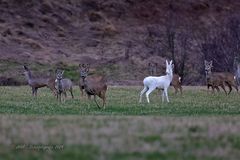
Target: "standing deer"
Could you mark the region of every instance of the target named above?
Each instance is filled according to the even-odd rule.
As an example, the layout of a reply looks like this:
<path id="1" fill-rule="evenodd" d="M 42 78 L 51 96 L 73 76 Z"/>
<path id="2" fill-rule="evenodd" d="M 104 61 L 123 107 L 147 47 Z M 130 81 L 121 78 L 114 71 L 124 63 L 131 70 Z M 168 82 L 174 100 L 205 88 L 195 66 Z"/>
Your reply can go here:
<path id="1" fill-rule="evenodd" d="M 83 83 L 84 78 L 86 78 L 89 71 L 89 64 L 81 64 L 83 65 L 79 64 L 79 73 L 80 75 L 79 86 L 82 97 L 84 93 L 84 81 Z"/>
<path id="2" fill-rule="evenodd" d="M 142 96 L 145 92 L 146 94 L 147 102 L 150 103 L 149 98 L 149 94 L 157 88 L 162 89 L 162 102 L 164 102 L 164 97 L 166 98 L 167 102 L 169 102 L 168 95 L 168 87 L 169 87 L 173 77 L 173 72 L 174 64 L 172 64 L 172 60 L 168 63 L 167 59 L 166 62 L 166 74 L 167 75 L 158 77 L 154 76 L 149 76 L 145 78 L 144 77 L 143 83 L 144 85 L 144 89 L 141 91 L 140 96 L 139 103 L 143 102 L 142 101 Z"/>
<path id="3" fill-rule="evenodd" d="M 61 103 L 62 99 L 62 95 L 63 93 L 65 97 L 64 102 L 67 96 L 66 91 L 69 91 L 72 97 L 72 99 L 74 98 L 73 93 L 73 84 L 71 80 L 67 78 L 63 78 L 64 71 L 58 70 L 57 68 L 56 73 L 56 78 L 55 83 L 57 91 L 57 98 Z"/>
<path id="4" fill-rule="evenodd" d="M 32 73 L 27 66 L 23 66 L 24 70 L 24 74 L 28 82 L 28 84 L 32 89 L 32 94 L 33 96 L 37 96 L 38 87 L 39 88 L 41 88 L 46 86 L 47 87 L 51 89 L 54 95 L 56 95 L 55 80 L 55 79 L 49 76 L 45 77 L 40 77 L 38 78 L 33 76 Z"/>
<path id="5" fill-rule="evenodd" d="M 171 84 L 174 88 L 175 90 L 175 94 L 179 93 L 178 92 L 179 89 L 182 96 L 182 88 L 181 77 L 177 74 L 173 74 L 173 78 Z"/>
<path id="6" fill-rule="evenodd" d="M 92 94 L 94 96 L 94 100 L 96 104 L 99 109 L 101 108 L 97 102 L 96 100 L 96 96 L 100 97 L 103 101 L 102 107 L 105 108 L 106 102 L 106 96 L 107 86 L 105 78 L 102 76 L 94 75 L 88 76 L 89 69 L 89 65 L 81 65 L 79 64 L 80 71 L 80 75 L 82 80 L 81 81 L 83 85 L 83 87 L 85 91 L 88 96 L 89 100 Z"/>
<path id="7" fill-rule="evenodd" d="M 177 74 L 173 74 L 173 78 L 171 84 L 174 88 L 175 90 L 175 96 L 178 92 L 179 89 L 182 96 L 182 92 L 181 77 Z M 150 76 L 156 76 L 157 74 L 157 63 L 149 63 L 148 66 L 148 68 Z"/>
<path id="8" fill-rule="evenodd" d="M 151 76 L 155 76 L 157 73 L 157 63 L 148 63 L 148 67 L 149 73 Z"/>
<path id="9" fill-rule="evenodd" d="M 210 86 L 211 86 L 214 93 L 214 88 L 216 88 L 219 92 L 219 90 L 218 86 L 222 87 L 222 88 L 226 94 L 227 94 L 227 93 L 224 86 L 226 84 L 229 88 L 229 92 L 228 94 L 230 94 L 232 90 L 232 86 L 238 91 L 238 87 L 236 83 L 236 78 L 232 73 L 226 72 L 213 72 L 211 71 L 213 67 L 212 62 L 212 61 L 209 62 L 205 60 L 205 66 L 206 78 L 208 89 L 208 91 Z"/>

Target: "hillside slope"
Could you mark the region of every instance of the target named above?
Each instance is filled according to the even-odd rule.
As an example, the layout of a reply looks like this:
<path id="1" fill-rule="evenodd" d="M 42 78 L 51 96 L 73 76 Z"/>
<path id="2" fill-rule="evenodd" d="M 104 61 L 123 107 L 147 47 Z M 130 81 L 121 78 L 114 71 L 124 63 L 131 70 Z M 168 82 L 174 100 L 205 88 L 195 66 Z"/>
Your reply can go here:
<path id="1" fill-rule="evenodd" d="M 158 74 L 164 74 L 164 63 L 166 58 L 171 59 L 173 50 L 176 56 L 175 61 L 178 70 L 182 67 L 179 62 L 183 60 L 182 55 L 186 52 L 185 62 L 183 71 L 185 84 L 202 84 L 204 81 L 203 58 L 211 59 L 215 57 L 215 62 L 226 63 L 227 68 L 218 68 L 218 70 L 230 70 L 233 64 L 233 58 L 221 61 L 226 55 L 212 57 L 202 53 L 203 51 L 203 41 L 206 37 L 201 35 L 214 35 L 209 37 L 214 37 L 216 28 L 220 28 L 224 30 L 223 26 L 227 25 L 230 19 L 235 19 L 239 17 L 240 7 L 240 2 L 233 0 L 221 0 L 217 1 L 205 0 L 178 0 L 174 1 L 166 0 L 94 0 L 63 0 L 59 1 L 49 0 L 0 0 L 0 63 L 1 67 L 0 72 L 2 77 L 12 77 L 23 82 L 25 78 L 21 75 L 22 71 L 22 65 L 26 64 L 36 71 L 46 72 L 50 70 L 54 71 L 57 66 L 67 70 L 66 75 L 77 81 L 78 77 L 78 63 L 90 63 L 92 67 L 92 71 L 99 74 L 106 74 L 110 82 L 131 84 L 137 81 L 141 81 L 144 76 L 148 75 L 148 62 L 158 63 Z M 174 48 L 172 51 L 168 42 L 169 33 L 174 33 Z M 182 45 L 184 41 L 181 37 L 187 37 L 186 45 Z M 233 52 L 228 55 L 233 56 Z M 238 53 L 234 53 L 234 57 Z"/>

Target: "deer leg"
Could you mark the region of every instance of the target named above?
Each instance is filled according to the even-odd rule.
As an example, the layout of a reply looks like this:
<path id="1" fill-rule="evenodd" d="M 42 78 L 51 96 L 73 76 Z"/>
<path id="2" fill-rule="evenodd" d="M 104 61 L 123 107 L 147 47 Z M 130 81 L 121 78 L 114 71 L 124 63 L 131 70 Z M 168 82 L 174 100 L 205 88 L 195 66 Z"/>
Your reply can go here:
<path id="1" fill-rule="evenodd" d="M 164 93 L 165 94 L 163 90 L 162 91 L 162 104 L 164 101 L 164 95 L 165 97 Z"/>
<path id="2" fill-rule="evenodd" d="M 47 85 L 48 88 L 52 91 L 54 96 L 57 96 L 57 91 L 55 87 L 55 83 L 54 83 L 50 85 Z"/>
<path id="3" fill-rule="evenodd" d="M 83 93 L 84 87 L 80 85 L 79 87 L 80 89 L 81 95 L 83 98 L 84 91 Z"/>
<path id="4" fill-rule="evenodd" d="M 227 96 L 227 93 L 224 85 L 223 84 L 219 85 L 221 86 Z"/>
<path id="5" fill-rule="evenodd" d="M 91 95 L 89 94 L 87 94 L 88 100 L 92 99 L 91 98 Z"/>
<path id="6" fill-rule="evenodd" d="M 51 87 L 50 89 L 52 90 L 54 96 L 58 95 L 57 94 L 57 92 L 54 86 L 54 88 Z"/>
<path id="7" fill-rule="evenodd" d="M 178 89 L 175 85 L 174 87 L 175 91 L 175 95 L 177 95 L 178 91 Z"/>
<path id="8" fill-rule="evenodd" d="M 214 93 L 215 95 L 215 88 L 212 84 L 211 86 L 213 95 Z"/>
<path id="9" fill-rule="evenodd" d="M 94 95 L 94 100 L 98 108 L 101 109 L 101 108 L 98 104 L 96 100 L 96 95 Z"/>
<path id="10" fill-rule="evenodd" d="M 209 83 L 207 86 L 207 91 L 209 95 L 209 91 L 210 85 L 212 87 Z"/>
<path id="11" fill-rule="evenodd" d="M 168 88 L 164 88 L 164 91 L 167 102 L 169 102 L 168 94 L 167 89 Z"/>
<path id="12" fill-rule="evenodd" d="M 57 101 L 60 101 L 61 97 L 61 94 L 58 90 L 57 95 Z"/>
<path id="13" fill-rule="evenodd" d="M 32 96 L 36 95 L 35 94 L 35 89 L 36 88 L 32 87 Z"/>
<path id="14" fill-rule="evenodd" d="M 60 90 L 58 93 L 58 101 L 61 102 L 62 100 L 62 92 Z"/>
<path id="15" fill-rule="evenodd" d="M 52 91 L 54 96 L 57 96 L 57 90 L 54 88 Z"/>
<path id="16" fill-rule="evenodd" d="M 103 107 L 105 110 L 106 102 L 106 97 L 104 93 L 103 100 Z"/>
<path id="17" fill-rule="evenodd" d="M 179 87 L 180 91 L 180 92 L 182 96 L 182 86 Z"/>
<path id="18" fill-rule="evenodd" d="M 101 91 L 103 92 L 100 92 L 99 96 L 103 101 L 103 108 L 105 109 L 106 100 L 105 91 Z"/>
<path id="19" fill-rule="evenodd" d="M 143 102 L 142 101 L 142 96 L 148 89 L 145 85 L 144 88 L 141 92 L 140 95 L 139 103 Z"/>
<path id="20" fill-rule="evenodd" d="M 218 86 L 213 87 L 218 91 L 216 92 L 220 92 L 220 90 Z"/>
<path id="21" fill-rule="evenodd" d="M 72 97 L 73 100 L 74 98 L 73 93 L 73 89 L 71 87 L 70 90 L 69 90 Z"/>
<path id="22" fill-rule="evenodd" d="M 236 82 L 233 82 L 232 86 L 235 88 L 238 93 L 238 86 Z"/>
<path id="23" fill-rule="evenodd" d="M 150 93 L 156 88 L 154 87 L 151 88 L 150 87 L 146 93 L 147 102 L 150 103 L 149 98 Z"/>
<path id="24" fill-rule="evenodd" d="M 64 103 L 67 98 L 67 94 L 65 90 L 64 92 L 62 92 L 64 95 L 63 102 L 64 100 Z"/>
<path id="25" fill-rule="evenodd" d="M 38 88 L 35 88 L 35 96 L 37 96 L 37 94 Z"/>
<path id="26" fill-rule="evenodd" d="M 59 93 L 57 91 L 57 100 L 59 100 Z"/>
<path id="27" fill-rule="evenodd" d="M 232 90 L 232 87 L 230 83 L 228 82 L 226 82 L 226 83 L 229 88 L 229 93 L 227 94 L 230 94 Z"/>

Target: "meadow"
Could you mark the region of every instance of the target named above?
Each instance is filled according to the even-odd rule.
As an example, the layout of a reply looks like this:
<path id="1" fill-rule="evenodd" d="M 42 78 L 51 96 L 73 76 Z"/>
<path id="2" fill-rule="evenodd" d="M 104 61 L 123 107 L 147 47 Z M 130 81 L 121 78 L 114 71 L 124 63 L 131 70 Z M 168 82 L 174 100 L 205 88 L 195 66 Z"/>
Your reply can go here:
<path id="1" fill-rule="evenodd" d="M 98 109 L 94 102 L 84 97 L 80 97 L 79 88 L 75 86 L 74 91 L 75 98 L 73 100 L 69 98 L 63 103 L 59 103 L 48 88 L 39 89 L 38 93 L 38 97 L 32 97 L 30 87 L 26 86 L 19 87 L 0 87 L 0 159 L 115 159 L 119 160 L 132 159 L 188 159 L 192 160 L 203 159 L 220 159 L 237 159 L 240 155 L 240 122 L 240 94 L 234 92 L 227 96 L 222 92 L 214 94 L 208 93 L 205 87 L 184 87 L 184 91 L 183 95 L 175 95 L 172 87 L 169 93 L 170 103 L 162 103 L 158 91 L 154 91 L 150 96 L 150 104 L 146 104 L 145 96 L 142 104 L 138 104 L 139 93 L 143 87 L 109 87 L 107 94 L 107 104 L 106 109 Z"/>

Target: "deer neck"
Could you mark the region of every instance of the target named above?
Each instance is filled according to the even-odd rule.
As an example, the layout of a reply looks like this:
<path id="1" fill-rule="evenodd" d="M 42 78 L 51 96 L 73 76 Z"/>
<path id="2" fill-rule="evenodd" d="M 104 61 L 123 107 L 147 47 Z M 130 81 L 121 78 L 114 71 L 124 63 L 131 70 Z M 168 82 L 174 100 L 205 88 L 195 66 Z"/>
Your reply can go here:
<path id="1" fill-rule="evenodd" d="M 63 91 L 62 81 L 62 77 L 61 79 L 57 79 L 57 83 L 58 91 L 61 92 Z"/>
<path id="2" fill-rule="evenodd" d="M 28 81 L 28 83 L 30 83 L 32 79 L 32 75 L 30 71 L 26 72 L 25 71 L 25 76 Z"/>
<path id="3" fill-rule="evenodd" d="M 81 77 L 83 82 L 84 87 L 85 86 L 87 81 L 86 78 L 87 77 Z"/>
<path id="4" fill-rule="evenodd" d="M 166 77 L 168 77 L 168 78 L 171 82 L 173 78 L 173 73 L 171 72 L 172 73 L 168 73 L 167 72 Z"/>

